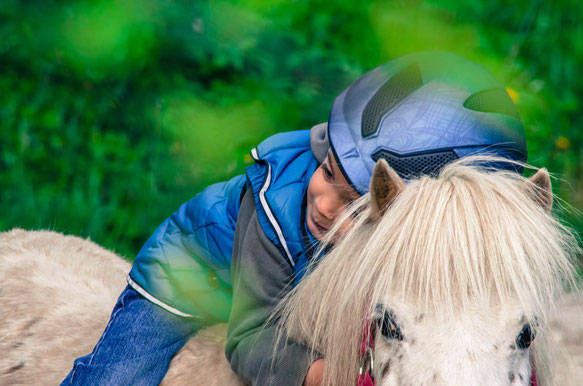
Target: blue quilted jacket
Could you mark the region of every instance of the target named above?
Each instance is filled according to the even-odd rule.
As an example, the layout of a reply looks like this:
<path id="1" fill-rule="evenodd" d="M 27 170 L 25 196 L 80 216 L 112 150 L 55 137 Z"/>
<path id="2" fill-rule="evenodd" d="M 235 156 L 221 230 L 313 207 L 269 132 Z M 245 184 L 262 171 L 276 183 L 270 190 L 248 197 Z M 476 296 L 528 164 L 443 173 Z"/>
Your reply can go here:
<path id="1" fill-rule="evenodd" d="M 228 181 L 211 185 L 182 206 L 159 226 L 141 249 L 127 278 L 129 285 L 151 301 L 176 315 L 222 321 L 228 320 L 232 297 L 230 267 L 235 231 L 241 198 L 246 189 L 251 189 L 255 197 L 258 219 L 265 234 L 280 250 L 294 268 L 297 280 L 301 277 L 310 257 L 307 251 L 311 251 L 314 240 L 306 231 L 304 196 L 311 177 L 318 165 L 310 147 L 310 130 L 275 134 L 250 152 L 256 162 L 247 168 L 245 175 L 237 176 Z"/>

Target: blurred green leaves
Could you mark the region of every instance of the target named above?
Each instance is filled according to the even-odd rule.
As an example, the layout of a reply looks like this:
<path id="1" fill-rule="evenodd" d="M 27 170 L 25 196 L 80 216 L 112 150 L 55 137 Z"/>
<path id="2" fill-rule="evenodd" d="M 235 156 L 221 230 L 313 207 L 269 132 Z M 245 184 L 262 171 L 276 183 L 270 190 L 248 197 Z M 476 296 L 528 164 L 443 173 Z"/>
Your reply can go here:
<path id="1" fill-rule="evenodd" d="M 271 133 L 265 129 L 273 126 L 268 122 L 269 114 L 258 100 L 245 104 L 221 106 L 212 105 L 206 101 L 187 95 L 175 95 L 165 98 L 159 118 L 159 123 L 165 132 L 173 142 L 171 152 L 181 164 L 181 172 L 190 174 L 194 180 L 211 180 L 216 178 L 216 170 L 220 167 L 209 167 L 209 165 L 222 165 L 227 175 L 233 175 L 241 169 L 245 154 L 249 152 L 249 145 L 241 146 L 237 144 L 252 144 L 259 138 L 263 138 Z"/>
<path id="2" fill-rule="evenodd" d="M 454 20 L 455 13 L 445 13 L 440 9 L 433 9 L 426 7 L 420 7 L 418 3 L 413 2 L 409 4 L 392 7 L 387 7 L 381 3 L 377 3 L 371 14 L 371 21 L 376 33 L 380 38 L 380 47 L 385 57 L 391 58 L 401 56 L 412 52 L 432 50 L 453 51 L 468 57 L 476 56 L 479 51 L 477 26 Z M 451 27 L 455 22 L 455 28 Z"/>
<path id="3" fill-rule="evenodd" d="M 51 228 L 89 237 L 132 258 L 157 225 L 183 202 L 208 185 L 243 172 L 250 161 L 248 151 L 274 132 L 308 128 L 327 119 L 332 101 L 346 86 L 364 72 L 399 55 L 420 50 L 443 50 L 457 52 L 485 65 L 505 86 L 516 103 L 527 131 L 530 163 L 546 167 L 558 176 L 555 191 L 574 207 L 583 208 L 583 116 L 581 111 L 583 49 L 582 4 L 577 0 L 558 0 L 551 3 L 535 0 L 474 2 L 469 0 L 361 1 L 296 0 L 292 1 L 234 0 L 191 1 L 185 0 L 3 0 L 0 10 L 0 227 Z M 575 213 L 565 213 L 566 218 L 583 230 L 583 221 Z"/>
<path id="4" fill-rule="evenodd" d="M 57 11 L 61 14 L 57 21 L 60 28 L 57 29 L 55 46 L 62 49 L 63 60 L 67 61 L 69 65 L 81 71 L 85 71 L 93 77 L 99 78 L 112 75 L 125 76 L 132 71 L 138 70 L 145 66 L 151 59 L 155 59 L 157 21 L 154 16 L 156 5 L 154 1 L 148 0 L 133 0 L 119 1 L 111 0 L 87 3 L 81 2 Z"/>

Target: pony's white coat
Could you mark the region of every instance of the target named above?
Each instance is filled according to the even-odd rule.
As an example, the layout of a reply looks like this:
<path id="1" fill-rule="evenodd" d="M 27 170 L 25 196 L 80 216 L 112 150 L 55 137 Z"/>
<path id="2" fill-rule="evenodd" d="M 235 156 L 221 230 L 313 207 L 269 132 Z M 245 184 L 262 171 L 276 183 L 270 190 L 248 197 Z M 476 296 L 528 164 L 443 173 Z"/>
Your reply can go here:
<path id="1" fill-rule="evenodd" d="M 288 334 L 307 343 L 327 357 L 326 383 L 336 385 L 353 384 L 358 370 L 357 352 L 365 319 L 375 317 L 377 304 L 392 311 L 404 335 L 403 341 L 387 339 L 379 333 L 375 336 L 375 373 L 378 385 L 410 385 L 433 384 L 498 385 L 527 384 L 530 372 L 530 352 L 511 347 L 526 321 L 539 324 L 533 349 L 540 383 L 556 385 L 575 385 L 582 379 L 574 371 L 583 367 L 583 332 L 581 300 L 574 295 L 567 299 L 565 317 L 555 314 L 551 303 L 562 294 L 564 281 L 574 277 L 570 257 L 578 249 L 569 232 L 532 201 L 522 179 L 512 174 L 486 174 L 460 163 L 446 168 L 438 179 L 424 178 L 408 183 L 380 220 L 372 220 L 367 196 L 355 204 L 356 225 L 336 248 L 292 294 L 282 311 Z M 112 307 L 124 286 L 129 264 L 91 241 L 47 231 L 15 230 L 0 234 L 0 384 L 56 384 L 70 371 L 74 359 L 90 352 L 107 324 Z M 241 385 L 224 358 L 224 325 L 201 331 L 175 357 L 163 384 Z M 566 348 L 572 361 L 558 360 L 554 373 L 546 356 L 552 345 L 545 345 L 545 338 Z"/>
<path id="2" fill-rule="evenodd" d="M 24 231 L 19 229 L 0 234 L 0 385 L 58 385 L 72 368 L 74 359 L 90 353 L 106 326 L 117 298 L 126 285 L 125 278 L 131 265 L 118 256 L 88 240 L 48 231 Z M 195 384 L 217 386 L 242 384 L 231 370 L 224 356 L 225 332 L 224 325 L 201 331 L 175 356 L 163 384 L 174 385 L 190 385 Z"/>

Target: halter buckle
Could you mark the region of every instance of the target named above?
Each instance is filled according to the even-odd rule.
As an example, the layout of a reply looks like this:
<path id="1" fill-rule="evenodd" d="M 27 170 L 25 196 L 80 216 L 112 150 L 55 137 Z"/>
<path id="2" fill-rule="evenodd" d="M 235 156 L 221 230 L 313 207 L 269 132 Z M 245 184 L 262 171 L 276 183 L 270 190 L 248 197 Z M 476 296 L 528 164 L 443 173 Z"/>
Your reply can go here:
<path id="1" fill-rule="evenodd" d="M 367 373 L 368 371 L 371 375 L 371 379 L 374 369 L 374 360 L 372 348 L 369 346 L 367 346 L 367 351 L 365 355 L 361 358 L 360 363 L 359 371 L 359 375 L 363 375 Z"/>

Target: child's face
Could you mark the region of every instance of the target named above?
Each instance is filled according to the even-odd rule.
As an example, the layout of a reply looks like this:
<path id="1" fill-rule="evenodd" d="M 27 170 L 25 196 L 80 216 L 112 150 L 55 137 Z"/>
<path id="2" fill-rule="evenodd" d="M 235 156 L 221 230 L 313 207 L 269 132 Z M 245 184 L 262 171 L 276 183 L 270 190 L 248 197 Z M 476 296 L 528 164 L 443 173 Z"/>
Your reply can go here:
<path id="1" fill-rule="evenodd" d="M 339 168 L 331 151 L 326 158 L 314 173 L 309 184 L 307 194 L 307 217 L 306 215 L 307 226 L 312 235 L 318 239 L 322 239 L 336 220 L 343 212 L 348 204 L 359 197 L 358 193 L 349 185 Z M 352 221 L 348 220 L 340 227 L 341 233 L 350 227 Z"/>

